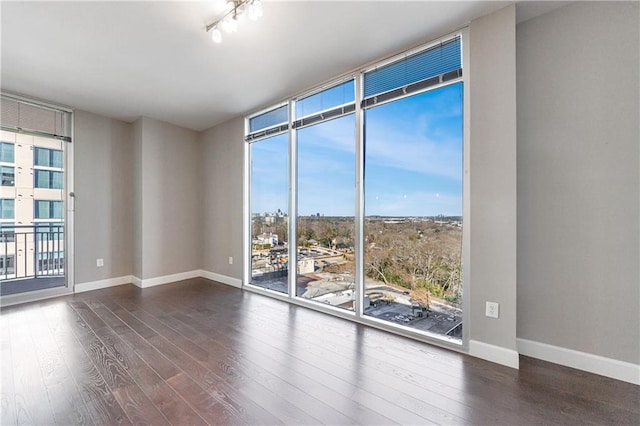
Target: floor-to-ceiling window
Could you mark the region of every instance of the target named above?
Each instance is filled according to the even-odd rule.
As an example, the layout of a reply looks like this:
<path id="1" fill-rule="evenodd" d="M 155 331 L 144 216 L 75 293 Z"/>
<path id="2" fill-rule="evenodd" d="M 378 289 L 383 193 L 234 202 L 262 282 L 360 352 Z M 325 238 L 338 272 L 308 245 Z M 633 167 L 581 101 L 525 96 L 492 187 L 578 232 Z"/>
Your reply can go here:
<path id="1" fill-rule="evenodd" d="M 462 341 L 463 264 L 463 112 L 462 35 L 455 35 L 367 68 L 352 76 L 291 99 L 287 104 L 247 117 L 247 142 L 250 173 L 249 186 L 251 261 L 250 285 L 282 293 L 320 309 L 327 305 L 343 309 L 335 310 L 385 327 L 444 338 L 453 342 Z M 280 119 L 269 121 L 264 118 L 280 110 Z"/>
<path id="2" fill-rule="evenodd" d="M 356 157 L 354 103 L 355 98 L 354 79 L 333 86 L 295 101 L 296 122 L 297 172 L 297 266 L 296 295 L 303 298 L 350 310 L 354 310 L 355 284 L 355 179 Z"/>
<path id="3" fill-rule="evenodd" d="M 365 225 L 364 230 L 365 314 L 378 319 L 442 335 L 461 337 L 462 313 L 462 169 L 463 163 L 462 82 L 406 97 L 366 110 L 365 115 Z"/>
<path id="4" fill-rule="evenodd" d="M 288 106 L 284 105 L 252 118 L 249 122 L 248 131 L 257 136 L 250 146 L 250 155 L 251 197 L 250 201 L 251 219 L 251 284 L 267 289 L 288 294 L 289 254 L 289 137 L 280 127 L 288 123 Z"/>
<path id="5" fill-rule="evenodd" d="M 0 165 L 2 173 L 2 184 L 0 188 L 0 197 L 13 205 L 11 216 L 3 214 L 0 223 L 0 257 L 6 260 L 0 264 L 0 293 L 4 301 L 28 300 L 35 291 L 46 291 L 50 295 L 61 294 L 71 288 L 69 248 L 72 242 L 69 237 L 70 211 L 67 207 L 72 182 L 68 173 L 71 155 L 72 116 L 70 111 L 20 98 L 2 94 L 2 126 L 0 148 Z"/>

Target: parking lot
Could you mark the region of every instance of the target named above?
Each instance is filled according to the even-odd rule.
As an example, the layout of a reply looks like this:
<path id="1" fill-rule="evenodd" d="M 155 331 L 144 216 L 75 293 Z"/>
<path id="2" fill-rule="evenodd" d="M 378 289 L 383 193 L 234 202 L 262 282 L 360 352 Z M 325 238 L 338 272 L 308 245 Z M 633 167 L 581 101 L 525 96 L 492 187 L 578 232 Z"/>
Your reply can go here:
<path id="1" fill-rule="evenodd" d="M 429 312 L 425 312 L 421 317 L 415 313 L 411 305 L 391 301 L 390 303 L 383 302 L 379 302 L 374 306 L 369 307 L 365 310 L 365 314 L 379 319 L 440 335 L 448 335 L 455 338 L 462 338 L 462 314 L 461 310 L 436 302 L 431 303 Z"/>

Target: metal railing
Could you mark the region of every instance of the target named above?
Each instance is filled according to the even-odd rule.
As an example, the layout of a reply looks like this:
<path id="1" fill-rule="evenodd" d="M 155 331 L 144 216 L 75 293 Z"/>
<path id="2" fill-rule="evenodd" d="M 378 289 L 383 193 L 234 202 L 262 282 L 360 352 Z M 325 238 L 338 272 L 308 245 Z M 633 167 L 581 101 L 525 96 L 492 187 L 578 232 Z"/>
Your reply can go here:
<path id="1" fill-rule="evenodd" d="M 64 224 L 59 222 L 42 222 L 31 225 L 22 225 L 4 224 L 0 225 L 0 280 L 12 280 L 43 277 L 57 277 L 64 276 L 65 262 L 65 254 L 64 243 L 65 239 Z"/>

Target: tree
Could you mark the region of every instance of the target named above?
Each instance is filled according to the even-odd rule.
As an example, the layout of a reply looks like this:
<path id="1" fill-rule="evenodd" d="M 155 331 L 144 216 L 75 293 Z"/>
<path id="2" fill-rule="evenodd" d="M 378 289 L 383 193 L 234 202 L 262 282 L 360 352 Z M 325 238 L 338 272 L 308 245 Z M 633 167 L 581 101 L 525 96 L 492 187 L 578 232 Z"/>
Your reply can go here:
<path id="1" fill-rule="evenodd" d="M 424 308 L 428 309 L 430 305 L 430 294 L 428 290 L 424 288 L 416 288 L 410 292 L 410 296 L 412 303 Z"/>
<path id="2" fill-rule="evenodd" d="M 377 280 L 381 279 L 386 285 L 390 284 L 388 279 L 386 275 L 386 269 L 389 263 L 386 251 L 380 250 L 370 250 L 367 255 L 367 262 L 365 265 L 366 270 L 366 274 L 370 277 Z"/>

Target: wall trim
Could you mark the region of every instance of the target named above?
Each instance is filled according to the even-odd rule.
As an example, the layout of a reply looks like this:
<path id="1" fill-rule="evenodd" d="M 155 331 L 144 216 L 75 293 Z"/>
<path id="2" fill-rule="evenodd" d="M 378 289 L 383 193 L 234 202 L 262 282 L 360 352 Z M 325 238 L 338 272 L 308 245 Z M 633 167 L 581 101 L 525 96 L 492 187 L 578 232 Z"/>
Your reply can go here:
<path id="1" fill-rule="evenodd" d="M 95 290 L 111 287 L 132 283 L 134 278 L 130 275 L 127 276 L 125 276 L 107 279 L 88 282 L 80 283 L 76 283 L 74 287 L 74 293 L 78 293 Z"/>
<path id="2" fill-rule="evenodd" d="M 519 338 L 516 339 L 519 352 L 523 355 L 600 375 L 634 384 L 640 385 L 640 365 L 604 357 L 535 341 Z"/>
<path id="3" fill-rule="evenodd" d="M 513 368 L 518 369 L 519 367 L 519 354 L 517 351 L 475 340 L 469 340 L 469 345 L 468 354 L 475 357 Z"/>
<path id="4" fill-rule="evenodd" d="M 242 280 L 240 279 L 234 278 L 220 274 L 204 270 L 200 270 L 200 276 L 207 279 L 225 284 L 234 287 L 238 288 L 242 288 Z"/>
<path id="5" fill-rule="evenodd" d="M 141 279 L 137 277 L 132 275 L 131 277 L 132 279 L 132 283 L 136 286 L 142 288 L 142 281 Z"/>
<path id="6" fill-rule="evenodd" d="M 200 277 L 201 275 L 199 270 L 195 270 L 191 271 L 168 275 L 145 279 L 143 279 L 133 276 L 132 279 L 133 284 L 141 288 L 146 288 L 155 286 L 162 285 L 184 280 Z"/>
<path id="7" fill-rule="evenodd" d="M 79 293 L 127 284 L 133 284 L 140 288 L 144 288 L 167 284 L 188 279 L 201 277 L 238 288 L 242 288 L 242 280 L 204 270 L 195 270 L 191 271 L 163 276 L 148 279 L 144 279 L 131 275 L 89 282 L 75 284 L 75 293 Z"/>

